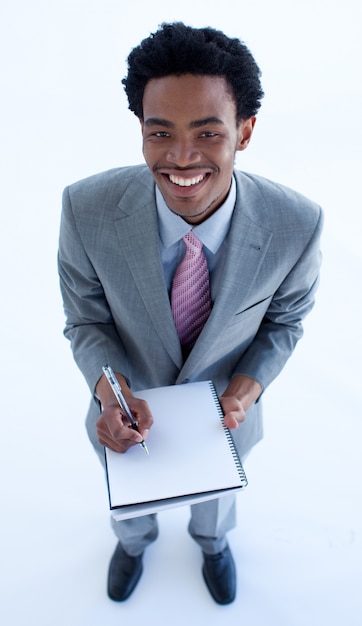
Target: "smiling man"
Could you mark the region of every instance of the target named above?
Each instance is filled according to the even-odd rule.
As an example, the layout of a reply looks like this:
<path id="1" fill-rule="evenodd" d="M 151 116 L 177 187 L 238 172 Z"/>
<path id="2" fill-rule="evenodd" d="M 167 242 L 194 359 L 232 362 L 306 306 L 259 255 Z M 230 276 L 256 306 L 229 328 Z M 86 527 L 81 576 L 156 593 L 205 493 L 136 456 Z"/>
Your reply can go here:
<path id="1" fill-rule="evenodd" d="M 110 170 L 69 186 L 64 192 L 59 251 L 59 273 L 66 317 L 65 335 L 70 339 L 74 357 L 88 383 L 92 397 L 87 419 L 88 435 L 103 464 L 103 445 L 121 454 L 147 437 L 154 419 L 147 404 L 133 395 L 134 390 L 213 379 L 230 429 L 242 460 L 262 437 L 261 395 L 282 369 L 302 334 L 302 321 L 313 307 L 320 266 L 319 242 L 322 225 L 322 210 L 307 198 L 277 183 L 233 169 L 236 153 L 245 149 L 250 141 L 263 94 L 258 66 L 244 44 L 210 28 L 196 29 L 177 23 L 164 25 L 129 53 L 128 73 L 123 82 L 131 109 L 140 120 L 145 165 Z M 236 524 L 234 497 L 227 496 L 191 507 L 189 533 L 202 549 L 204 581 L 214 600 L 220 604 L 233 602 L 236 592 L 236 569 L 226 535 Z M 151 515 L 112 523 L 118 542 L 109 567 L 108 594 L 114 600 L 126 600 L 134 590 L 142 574 L 144 549 L 158 536 L 157 516 Z M 139 427 L 139 433 L 129 427 L 100 368 L 105 363 L 111 363 Z"/>

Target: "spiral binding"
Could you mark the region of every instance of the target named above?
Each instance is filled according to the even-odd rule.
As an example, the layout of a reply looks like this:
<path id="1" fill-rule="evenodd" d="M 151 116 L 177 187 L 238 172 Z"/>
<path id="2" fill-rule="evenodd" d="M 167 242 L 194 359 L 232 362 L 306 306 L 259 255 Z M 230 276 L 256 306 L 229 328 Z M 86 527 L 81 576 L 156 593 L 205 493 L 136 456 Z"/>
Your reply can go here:
<path id="1" fill-rule="evenodd" d="M 217 394 L 216 388 L 213 382 L 209 381 L 210 386 L 213 398 L 219 414 L 226 437 L 236 466 L 236 468 L 243 486 L 247 486 L 248 483 L 245 472 L 243 467 L 233 439 L 229 429 L 225 426 L 224 421 L 224 413 Z"/>

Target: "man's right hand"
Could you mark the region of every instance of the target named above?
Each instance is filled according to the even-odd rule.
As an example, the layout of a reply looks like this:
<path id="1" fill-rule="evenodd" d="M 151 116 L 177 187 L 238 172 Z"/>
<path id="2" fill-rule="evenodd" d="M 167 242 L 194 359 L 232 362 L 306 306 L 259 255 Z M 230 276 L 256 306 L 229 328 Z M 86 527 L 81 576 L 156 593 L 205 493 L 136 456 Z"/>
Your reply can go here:
<path id="1" fill-rule="evenodd" d="M 104 375 L 102 376 L 97 385 L 96 392 L 102 406 L 102 413 L 96 424 L 98 439 L 101 445 L 105 446 L 116 452 L 125 452 L 132 446 L 138 444 L 147 439 L 148 432 L 154 421 L 147 402 L 134 396 L 128 387 L 125 380 L 122 375 L 115 373 L 127 403 L 138 426 L 139 432 L 132 428 L 128 419 L 122 412 Z"/>

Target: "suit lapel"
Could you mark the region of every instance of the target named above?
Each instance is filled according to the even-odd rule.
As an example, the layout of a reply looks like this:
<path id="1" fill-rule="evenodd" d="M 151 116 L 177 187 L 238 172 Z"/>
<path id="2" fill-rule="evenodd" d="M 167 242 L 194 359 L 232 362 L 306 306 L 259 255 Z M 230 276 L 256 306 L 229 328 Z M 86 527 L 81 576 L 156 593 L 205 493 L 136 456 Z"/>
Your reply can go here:
<path id="1" fill-rule="evenodd" d="M 228 243 L 221 287 L 208 320 L 185 364 L 179 375 L 179 381 L 189 377 L 208 364 L 208 356 L 212 357 L 213 344 L 223 328 L 235 314 L 243 308 L 243 303 L 247 303 L 268 249 L 273 235 L 269 230 L 264 229 L 262 225 L 257 223 L 256 218 L 260 210 L 260 202 L 265 202 L 254 193 L 246 193 L 241 202 L 239 187 L 237 200 L 228 237 Z"/>
<path id="2" fill-rule="evenodd" d="M 180 369 L 182 365 L 182 354 L 170 306 L 161 262 L 158 229 L 157 214 L 154 197 L 153 179 L 143 171 L 142 183 L 139 179 L 135 184 L 131 184 L 119 203 L 120 217 L 114 222 L 123 255 L 132 275 L 134 284 L 138 290 L 149 315 L 150 321 L 159 337 L 175 363 Z"/>

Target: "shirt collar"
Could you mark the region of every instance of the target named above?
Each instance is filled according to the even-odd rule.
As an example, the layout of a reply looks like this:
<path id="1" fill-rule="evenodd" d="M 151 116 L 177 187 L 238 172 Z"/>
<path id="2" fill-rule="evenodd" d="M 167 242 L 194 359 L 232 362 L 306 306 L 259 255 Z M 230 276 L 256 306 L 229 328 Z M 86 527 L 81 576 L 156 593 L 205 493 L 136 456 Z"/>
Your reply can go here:
<path id="1" fill-rule="evenodd" d="M 206 220 L 194 228 L 179 216 L 172 212 L 168 207 L 158 187 L 156 185 L 156 203 L 158 215 L 159 229 L 160 237 L 163 245 L 168 248 L 175 244 L 186 235 L 189 231 L 193 229 L 195 234 L 210 251 L 215 254 L 218 250 L 225 238 L 229 229 L 236 198 L 236 184 L 233 176 L 228 196 L 222 205 Z"/>

